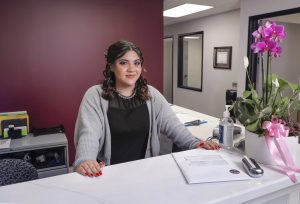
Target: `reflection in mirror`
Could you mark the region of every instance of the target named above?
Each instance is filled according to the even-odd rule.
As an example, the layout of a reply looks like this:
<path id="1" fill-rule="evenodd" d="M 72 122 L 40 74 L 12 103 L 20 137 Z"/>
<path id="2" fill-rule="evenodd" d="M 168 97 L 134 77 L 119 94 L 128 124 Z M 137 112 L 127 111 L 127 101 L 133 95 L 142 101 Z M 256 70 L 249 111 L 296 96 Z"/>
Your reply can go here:
<path id="1" fill-rule="evenodd" d="M 199 91 L 202 91 L 203 65 L 203 32 L 198 32 L 194 33 L 187 34 L 179 35 L 178 40 L 178 46 L 179 44 L 178 51 L 178 87 L 183 88 Z"/>
<path id="2" fill-rule="evenodd" d="M 299 60 L 300 56 L 299 51 L 300 43 L 299 39 L 300 33 L 300 8 L 293 9 L 276 12 L 255 16 L 250 17 L 249 22 L 250 26 L 249 33 L 248 53 L 248 57 L 250 61 L 249 67 L 251 81 L 257 86 L 261 86 L 261 84 L 257 84 L 262 81 L 261 79 L 261 74 L 258 68 L 258 61 L 257 54 L 253 54 L 250 50 L 250 46 L 253 42 L 252 32 L 256 30 L 260 24 L 264 24 L 268 20 L 275 20 L 277 24 L 283 25 L 287 34 L 287 38 L 280 44 L 283 50 L 280 58 L 272 60 L 272 73 L 278 75 L 282 78 L 287 80 L 293 83 L 299 84 L 300 77 Z"/>
<path id="3" fill-rule="evenodd" d="M 263 25 L 267 20 L 274 20 L 277 24 L 284 25 L 287 37 L 279 44 L 282 48 L 282 53 L 280 54 L 280 58 L 274 58 L 272 61 L 272 68 L 271 72 L 290 82 L 297 84 L 300 84 L 300 77 L 299 60 L 300 56 L 299 51 L 300 43 L 299 39 L 300 33 L 300 8 L 293 9 L 270 13 L 257 16 L 250 17 L 249 22 L 250 26 L 249 32 L 249 36 L 248 57 L 250 61 L 250 75 L 251 81 L 256 85 L 256 89 L 261 96 L 262 84 L 262 75 L 259 64 L 259 59 L 257 55 L 250 51 L 250 46 L 253 42 L 252 32 L 257 29 L 259 25 Z M 293 115 L 293 118 L 297 117 L 297 115 Z M 299 112 L 298 115 L 300 116 Z M 266 57 L 263 58 L 266 59 Z"/>
<path id="4" fill-rule="evenodd" d="M 275 20 L 277 24 L 285 26 L 285 31 L 288 37 L 283 40 L 280 44 L 282 48 L 282 52 L 279 58 L 273 58 L 272 63 L 272 74 L 275 74 L 288 81 L 294 83 L 298 84 L 300 75 L 299 63 L 299 59 L 300 55 L 297 49 L 299 49 L 300 45 L 298 37 L 300 36 L 300 21 L 297 23 L 290 23 L 288 18 L 293 16 L 288 15 L 272 18 L 272 20 Z M 257 88 L 262 86 L 261 81 L 262 83 L 262 76 L 261 72 L 257 72 Z M 261 25 L 265 24 L 270 18 L 260 19 L 259 24 Z M 267 59 L 267 53 L 264 53 L 264 59 Z M 257 90 L 262 90 L 261 88 Z M 300 16 L 300 14 L 297 15 Z"/>

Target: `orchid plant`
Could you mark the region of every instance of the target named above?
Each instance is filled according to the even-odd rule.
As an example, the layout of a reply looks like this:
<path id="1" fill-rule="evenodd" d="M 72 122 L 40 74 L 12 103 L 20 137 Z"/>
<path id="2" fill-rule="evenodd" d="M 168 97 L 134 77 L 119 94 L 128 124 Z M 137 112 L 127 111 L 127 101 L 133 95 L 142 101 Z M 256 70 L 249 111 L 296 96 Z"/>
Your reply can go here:
<path id="1" fill-rule="evenodd" d="M 260 135 L 264 135 L 265 131 L 262 126 L 263 122 L 274 120 L 274 118 L 289 127 L 289 131 L 290 135 L 299 135 L 300 125 L 291 120 L 291 117 L 294 112 L 300 109 L 300 102 L 298 98 L 300 90 L 300 86 L 289 82 L 271 73 L 271 63 L 273 58 L 279 58 L 282 51 L 280 44 L 286 37 L 284 26 L 275 24 L 277 23 L 269 19 L 265 24 L 260 26 L 257 30 L 252 33 L 255 40 L 251 47 L 252 51 L 257 54 L 260 59 L 260 64 L 262 79 L 261 87 L 262 89 L 262 93 L 260 97 L 251 82 L 248 72 L 248 67 L 249 63 L 247 57 L 244 58 L 244 64 L 249 83 L 250 90 L 243 91 L 243 97 L 239 97 L 233 106 L 235 116 L 239 122 L 245 126 L 246 130 Z M 263 58 L 267 58 L 265 63 Z M 291 90 L 288 92 L 285 90 Z M 285 93 L 291 93 L 288 95 Z"/>

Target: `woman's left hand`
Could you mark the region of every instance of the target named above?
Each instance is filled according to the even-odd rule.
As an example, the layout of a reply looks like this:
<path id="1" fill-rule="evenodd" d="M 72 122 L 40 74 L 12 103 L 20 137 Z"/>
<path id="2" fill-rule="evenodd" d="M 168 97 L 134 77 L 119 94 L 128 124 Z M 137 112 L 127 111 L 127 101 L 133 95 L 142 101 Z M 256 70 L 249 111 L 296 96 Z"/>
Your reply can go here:
<path id="1" fill-rule="evenodd" d="M 221 146 L 217 143 L 212 141 L 201 141 L 197 144 L 197 148 L 201 148 L 209 150 L 216 150 L 220 149 Z"/>

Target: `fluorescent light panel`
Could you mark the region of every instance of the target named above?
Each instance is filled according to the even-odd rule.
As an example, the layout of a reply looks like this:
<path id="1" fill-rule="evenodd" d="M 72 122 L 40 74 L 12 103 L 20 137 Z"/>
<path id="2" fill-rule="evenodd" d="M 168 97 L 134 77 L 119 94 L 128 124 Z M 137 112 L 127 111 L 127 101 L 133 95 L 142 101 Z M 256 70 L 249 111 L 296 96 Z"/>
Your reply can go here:
<path id="1" fill-rule="evenodd" d="M 184 36 L 184 39 L 200 39 L 200 37 L 196 36 Z"/>
<path id="2" fill-rule="evenodd" d="M 212 8 L 213 8 L 212 6 L 208 6 L 193 4 L 185 4 L 178 6 L 164 11 L 162 16 L 169 17 L 180 17 L 194 13 L 198 12 Z"/>

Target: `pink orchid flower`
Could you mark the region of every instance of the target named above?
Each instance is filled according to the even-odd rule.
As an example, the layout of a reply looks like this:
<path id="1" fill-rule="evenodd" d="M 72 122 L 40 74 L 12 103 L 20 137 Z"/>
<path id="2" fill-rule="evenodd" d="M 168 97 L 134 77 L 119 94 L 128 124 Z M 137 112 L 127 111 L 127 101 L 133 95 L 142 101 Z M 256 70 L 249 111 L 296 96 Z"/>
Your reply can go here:
<path id="1" fill-rule="evenodd" d="M 282 52 L 282 47 L 278 46 L 274 47 L 271 51 L 272 56 L 276 58 L 280 57 L 280 55 Z"/>
<path id="2" fill-rule="evenodd" d="M 256 42 L 251 45 L 251 49 L 252 49 L 254 53 L 261 53 L 265 52 L 266 48 L 266 43 L 263 41 L 258 41 L 260 42 Z"/>
<path id="3" fill-rule="evenodd" d="M 284 29 L 284 26 L 280 25 L 277 25 L 275 21 L 269 20 L 263 26 L 259 26 L 259 28 L 251 34 L 255 37 L 255 42 L 251 45 L 251 49 L 252 49 L 254 53 L 259 53 L 270 52 L 273 57 L 279 57 L 282 52 L 282 48 L 277 44 L 282 41 L 286 36 Z"/>

